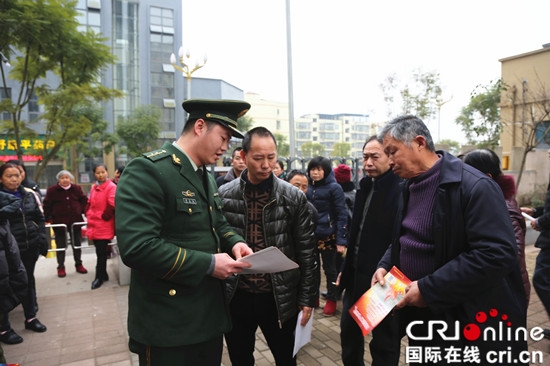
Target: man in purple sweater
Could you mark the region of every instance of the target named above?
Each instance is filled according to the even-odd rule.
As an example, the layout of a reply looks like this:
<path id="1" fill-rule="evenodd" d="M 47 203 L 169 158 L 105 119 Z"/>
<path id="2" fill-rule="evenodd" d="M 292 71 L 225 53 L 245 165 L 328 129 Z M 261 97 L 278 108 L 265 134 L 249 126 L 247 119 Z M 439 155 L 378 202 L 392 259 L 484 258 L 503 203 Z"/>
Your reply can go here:
<path id="1" fill-rule="evenodd" d="M 385 126 L 379 136 L 383 139 L 384 150 L 388 156 L 394 173 L 406 180 L 403 193 L 403 204 L 398 214 L 392 242 L 379 264 L 371 283 L 384 285 L 384 275 L 395 265 L 413 282 L 407 288 L 404 297 L 396 306 L 401 326 L 401 334 L 409 337 L 406 359 L 415 355 L 420 364 L 447 364 L 479 360 L 479 364 L 492 364 L 494 355 L 501 351 L 509 354 L 511 358 L 497 362 L 501 365 L 522 363 L 518 353 L 527 349 L 527 342 L 521 337 L 516 338 L 516 329 L 526 325 L 526 304 L 520 272 L 514 235 L 502 192 L 493 180 L 444 151 L 436 151 L 429 131 L 423 122 L 415 116 L 407 115 L 395 119 Z M 503 326 L 511 329 L 511 337 L 487 337 L 485 330 L 499 329 Z"/>

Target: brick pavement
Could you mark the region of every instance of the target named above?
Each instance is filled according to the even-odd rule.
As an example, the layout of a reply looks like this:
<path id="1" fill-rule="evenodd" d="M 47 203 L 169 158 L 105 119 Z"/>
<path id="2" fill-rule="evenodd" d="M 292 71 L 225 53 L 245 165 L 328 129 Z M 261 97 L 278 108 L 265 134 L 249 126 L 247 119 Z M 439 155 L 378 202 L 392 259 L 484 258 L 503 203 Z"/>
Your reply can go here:
<path id="1" fill-rule="evenodd" d="M 39 310 L 38 317 L 48 328 L 47 333 L 34 333 L 24 329 L 23 322 L 24 316 L 20 306 L 10 313 L 10 320 L 14 329 L 24 338 L 24 343 L 17 345 L 3 345 L 7 360 L 12 363 L 17 362 L 24 366 L 85 366 L 102 365 L 125 366 L 137 365 L 137 358 L 128 351 L 126 326 L 128 286 L 119 286 L 116 281 L 117 259 L 109 260 L 108 271 L 111 278 L 102 288 L 93 291 L 89 290 L 94 277 L 95 255 L 89 248 L 83 252 L 84 265 L 91 271 L 84 276 L 73 271 L 71 255 L 66 258 L 67 278 L 57 279 L 55 259 L 40 258 L 36 271 Z M 335 317 L 322 317 L 322 308 L 315 310 L 314 328 L 311 342 L 298 352 L 298 365 L 311 366 L 320 365 L 324 366 L 341 365 L 340 356 L 339 331 L 340 303 Z M 550 329 L 550 321 L 533 289 L 528 314 L 528 329 L 538 326 Z M 255 353 L 256 365 L 273 365 L 274 361 L 263 336 L 258 333 Z M 530 342 L 529 351 L 542 351 L 544 358 L 542 365 L 550 366 L 550 341 L 544 340 L 538 342 Z M 527 266 L 531 276 L 538 250 L 532 246 L 527 246 Z M 231 365 L 225 348 L 222 363 L 226 366 Z M 401 365 L 405 365 L 404 358 L 405 347 L 402 347 Z M 367 351 L 365 358 L 366 364 L 370 365 L 370 358 Z"/>

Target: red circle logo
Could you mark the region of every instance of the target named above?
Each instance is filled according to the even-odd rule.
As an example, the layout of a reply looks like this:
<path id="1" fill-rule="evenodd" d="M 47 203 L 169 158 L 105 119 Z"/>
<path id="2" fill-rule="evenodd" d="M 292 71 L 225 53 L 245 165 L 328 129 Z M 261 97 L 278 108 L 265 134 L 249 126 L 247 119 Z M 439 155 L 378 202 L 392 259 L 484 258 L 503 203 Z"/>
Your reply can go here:
<path id="1" fill-rule="evenodd" d="M 469 324 L 464 327 L 463 332 L 465 338 L 470 341 L 474 341 L 478 339 L 481 333 L 480 329 L 477 325 L 472 323 L 473 324 Z"/>
<path id="2" fill-rule="evenodd" d="M 475 317 L 477 322 L 480 323 L 484 323 L 487 319 L 487 315 L 483 312 L 478 312 Z"/>

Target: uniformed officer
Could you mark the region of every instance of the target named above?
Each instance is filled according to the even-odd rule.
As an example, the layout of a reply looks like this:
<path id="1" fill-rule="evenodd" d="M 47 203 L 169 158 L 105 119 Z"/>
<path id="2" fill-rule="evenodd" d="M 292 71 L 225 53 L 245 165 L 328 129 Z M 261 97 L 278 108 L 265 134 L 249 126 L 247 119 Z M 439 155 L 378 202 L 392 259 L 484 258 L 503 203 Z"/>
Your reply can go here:
<path id="1" fill-rule="evenodd" d="M 132 269 L 129 296 L 128 324 L 130 350 L 139 355 L 140 365 L 220 365 L 223 345 L 222 335 L 232 329 L 222 280 L 249 267 L 248 263 L 234 260 L 252 253 L 242 237 L 236 234 L 225 220 L 216 184 L 212 176 L 202 171 L 204 165 L 212 164 L 222 156 L 232 135 L 243 138 L 236 128 L 236 120 L 250 108 L 250 104 L 240 101 L 218 100 L 187 100 L 182 106 L 190 115 L 180 138 L 175 143 L 165 143 L 161 149 L 144 154 L 129 163 L 120 179 L 116 195 L 116 233 L 122 261 Z"/>

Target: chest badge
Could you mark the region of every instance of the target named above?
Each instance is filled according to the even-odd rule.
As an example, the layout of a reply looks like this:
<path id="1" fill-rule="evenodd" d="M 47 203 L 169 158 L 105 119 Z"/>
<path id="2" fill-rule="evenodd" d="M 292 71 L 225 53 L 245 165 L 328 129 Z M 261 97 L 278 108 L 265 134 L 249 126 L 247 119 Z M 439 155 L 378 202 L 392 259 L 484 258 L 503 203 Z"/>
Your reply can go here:
<path id="1" fill-rule="evenodd" d="M 191 190 L 186 190 L 188 191 L 182 191 L 182 195 L 185 197 L 194 197 L 195 195 L 195 193 L 190 191 Z"/>

